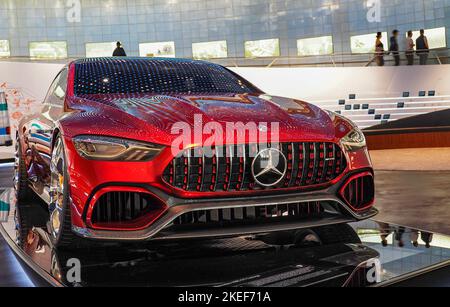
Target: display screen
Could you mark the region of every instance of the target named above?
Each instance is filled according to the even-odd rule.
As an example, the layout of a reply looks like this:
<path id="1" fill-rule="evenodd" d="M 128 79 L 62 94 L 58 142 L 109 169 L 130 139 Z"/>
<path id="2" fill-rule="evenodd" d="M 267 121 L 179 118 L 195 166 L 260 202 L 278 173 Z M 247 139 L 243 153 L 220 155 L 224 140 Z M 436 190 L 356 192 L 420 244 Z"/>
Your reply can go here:
<path id="1" fill-rule="evenodd" d="M 205 59 L 224 58 L 228 57 L 227 41 L 216 41 L 212 42 L 192 43 L 193 57 L 195 59 Z"/>
<path id="2" fill-rule="evenodd" d="M 86 46 L 86 57 L 110 57 L 114 54 L 113 53 L 117 46 L 117 42 L 106 42 L 102 43 L 87 43 Z"/>
<path id="3" fill-rule="evenodd" d="M 356 54 L 373 53 L 375 52 L 375 48 L 376 38 L 377 33 L 373 33 L 371 34 L 361 35 L 355 36 L 351 36 L 350 41 L 351 39 L 351 52 Z M 382 35 L 382 41 L 384 45 L 384 49 L 388 51 L 388 37 L 387 32 L 383 32 Z"/>
<path id="4" fill-rule="evenodd" d="M 9 41 L 7 40 L 0 40 L 0 57 L 9 57 L 10 55 L 10 50 Z"/>
<path id="5" fill-rule="evenodd" d="M 56 59 L 67 58 L 68 54 L 67 49 L 67 42 L 63 41 L 57 41 L 55 42 L 31 42 L 29 46 L 30 57 L 35 58 Z"/>
<path id="6" fill-rule="evenodd" d="M 163 57 L 174 58 L 175 56 L 175 43 L 172 41 L 168 42 L 163 42 L 147 43 L 143 43 L 139 44 L 139 53 L 141 57 Z"/>
<path id="7" fill-rule="evenodd" d="M 325 55 L 329 55 L 333 53 L 333 40 L 332 36 L 325 36 L 321 37 L 317 37 L 297 40 L 298 56 L 304 56 Z"/>
<path id="8" fill-rule="evenodd" d="M 246 41 L 245 44 L 245 57 L 249 58 L 264 57 L 276 57 L 280 56 L 280 48 L 279 39 L 266 39 L 268 40 Z"/>
<path id="9" fill-rule="evenodd" d="M 446 30 L 445 26 L 440 28 L 429 29 L 425 29 L 425 36 L 427 37 L 430 50 L 431 49 L 447 48 L 446 39 Z M 414 31 L 413 34 L 413 40 L 415 41 L 420 35 L 420 31 Z"/>

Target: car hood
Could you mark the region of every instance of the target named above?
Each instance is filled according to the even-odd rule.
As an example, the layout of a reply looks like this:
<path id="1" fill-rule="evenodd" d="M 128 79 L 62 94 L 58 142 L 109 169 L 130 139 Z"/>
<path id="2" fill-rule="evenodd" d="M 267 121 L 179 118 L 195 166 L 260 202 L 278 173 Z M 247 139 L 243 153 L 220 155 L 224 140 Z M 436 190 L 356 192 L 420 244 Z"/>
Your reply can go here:
<path id="1" fill-rule="evenodd" d="M 299 100 L 263 95 L 136 95 L 101 95 L 81 96 L 82 104 L 92 106 L 88 113 L 99 112 L 103 117 L 116 118 L 118 113 L 125 114 L 132 118 L 122 117 L 121 121 L 130 121 L 131 129 L 151 130 L 163 135 L 166 142 L 170 142 L 170 135 L 174 135 L 173 130 L 178 124 L 183 127 L 190 126 L 193 130 L 195 124 L 201 122 L 205 125 L 212 122 L 220 124 L 225 132 L 229 123 L 253 124 L 267 126 L 270 134 L 271 123 L 279 123 L 280 140 L 285 141 L 310 140 L 332 140 L 336 137 L 334 124 L 328 113 L 315 106 Z"/>

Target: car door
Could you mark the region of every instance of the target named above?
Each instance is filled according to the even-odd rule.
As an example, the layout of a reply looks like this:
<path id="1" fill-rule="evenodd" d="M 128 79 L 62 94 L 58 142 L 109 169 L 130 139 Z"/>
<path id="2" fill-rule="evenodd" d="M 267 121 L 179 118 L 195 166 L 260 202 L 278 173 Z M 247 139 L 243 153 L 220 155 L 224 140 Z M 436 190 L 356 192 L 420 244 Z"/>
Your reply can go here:
<path id="1" fill-rule="evenodd" d="M 64 68 L 58 75 L 53 82 L 43 103 L 41 112 L 32 117 L 32 120 L 27 123 L 25 139 L 26 143 L 28 143 L 27 160 L 31 162 L 28 169 L 28 176 L 35 191 L 44 199 L 48 199 L 48 188 L 50 181 L 50 171 L 51 149 L 53 132 L 57 125 L 57 123 L 64 113 L 64 105 L 66 96 L 67 88 L 68 69 Z"/>

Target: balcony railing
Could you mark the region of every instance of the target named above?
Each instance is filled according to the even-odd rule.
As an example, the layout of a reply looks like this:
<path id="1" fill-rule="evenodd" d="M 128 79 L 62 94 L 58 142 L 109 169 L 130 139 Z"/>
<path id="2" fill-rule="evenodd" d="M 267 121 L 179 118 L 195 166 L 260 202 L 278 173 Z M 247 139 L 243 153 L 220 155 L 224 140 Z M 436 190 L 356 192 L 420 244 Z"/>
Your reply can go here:
<path id="1" fill-rule="evenodd" d="M 335 53 L 327 55 L 301 56 L 258 57 L 230 57 L 224 58 L 206 59 L 207 61 L 230 67 L 264 67 L 268 68 L 273 67 L 319 67 L 323 66 L 328 67 L 353 67 L 376 66 L 375 59 L 377 53 Z M 442 48 L 429 50 L 428 65 L 439 65 L 450 64 L 450 49 Z M 74 57 L 63 59 L 49 59 L 25 57 L 1 57 L 0 61 L 34 62 L 55 63 L 66 63 L 81 57 Z M 385 66 L 394 66 L 394 58 L 386 51 L 384 57 L 385 61 Z M 399 51 L 402 66 L 406 65 L 406 51 Z M 419 65 L 419 59 L 415 50 L 414 57 L 415 61 L 414 65 Z"/>

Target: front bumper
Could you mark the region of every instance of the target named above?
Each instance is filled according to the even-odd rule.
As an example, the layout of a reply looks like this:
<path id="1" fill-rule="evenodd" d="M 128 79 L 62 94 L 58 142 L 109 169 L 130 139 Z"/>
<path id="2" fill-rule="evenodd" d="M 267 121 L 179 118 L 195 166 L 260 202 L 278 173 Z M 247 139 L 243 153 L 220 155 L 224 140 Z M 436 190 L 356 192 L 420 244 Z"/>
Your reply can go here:
<path id="1" fill-rule="evenodd" d="M 371 218 L 379 212 L 372 207 L 359 212 L 352 209 L 339 195 L 339 190 L 352 176 L 365 171 L 361 171 L 350 173 L 343 177 L 339 183 L 323 190 L 292 194 L 239 198 L 209 199 L 183 199 L 171 196 L 156 188 L 149 186 L 144 188 L 150 193 L 165 202 L 169 208 L 163 215 L 147 228 L 139 230 L 125 231 L 100 230 L 73 226 L 73 231 L 81 237 L 98 240 L 113 241 L 171 240 L 176 239 L 208 238 L 267 233 L 323 226 L 332 224 L 345 223 Z M 231 227 L 205 228 L 172 231 L 171 226 L 175 220 L 186 213 L 209 210 L 258 207 L 259 206 L 273 206 L 286 205 L 307 202 L 316 202 L 327 203 L 336 208 L 336 212 L 330 212 L 319 218 L 302 219 L 293 221 L 243 225 Z"/>

